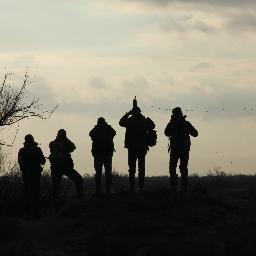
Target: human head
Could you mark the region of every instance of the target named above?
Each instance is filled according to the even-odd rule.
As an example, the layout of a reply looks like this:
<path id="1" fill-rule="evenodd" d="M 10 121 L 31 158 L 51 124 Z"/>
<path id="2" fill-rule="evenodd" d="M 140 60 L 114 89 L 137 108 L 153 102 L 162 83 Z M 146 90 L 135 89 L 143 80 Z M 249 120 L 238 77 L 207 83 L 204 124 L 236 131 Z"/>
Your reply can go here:
<path id="1" fill-rule="evenodd" d="M 34 144 L 35 143 L 34 138 L 31 134 L 27 134 L 24 139 L 25 140 L 25 144 Z"/>
<path id="2" fill-rule="evenodd" d="M 173 116 L 179 118 L 183 117 L 183 115 L 182 111 L 180 107 L 175 107 L 172 111 Z"/>
<path id="3" fill-rule="evenodd" d="M 107 123 L 106 122 L 104 118 L 103 117 L 99 117 L 97 121 L 98 126 L 99 125 L 103 125 Z"/>
<path id="4" fill-rule="evenodd" d="M 140 108 L 136 106 L 136 108 L 135 106 L 132 110 L 132 114 L 135 115 L 140 114 L 141 113 L 141 109 Z"/>
<path id="5" fill-rule="evenodd" d="M 66 138 L 66 131 L 64 129 L 60 129 L 57 134 L 57 138 L 59 139 L 63 139 Z"/>

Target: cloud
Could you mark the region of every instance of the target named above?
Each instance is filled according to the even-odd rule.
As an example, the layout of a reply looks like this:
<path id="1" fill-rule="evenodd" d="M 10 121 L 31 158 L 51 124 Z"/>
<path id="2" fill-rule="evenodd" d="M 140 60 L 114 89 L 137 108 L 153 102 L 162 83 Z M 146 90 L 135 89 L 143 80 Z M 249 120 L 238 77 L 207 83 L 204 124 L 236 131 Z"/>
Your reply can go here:
<path id="1" fill-rule="evenodd" d="M 212 25 L 207 24 L 205 21 L 197 19 L 195 19 L 192 17 L 188 19 L 184 19 L 180 17 L 174 17 L 166 19 L 161 25 L 160 25 L 165 32 L 171 32 L 175 31 L 177 32 L 186 33 L 192 31 L 198 32 L 202 32 L 204 33 L 209 32 L 211 33 L 216 32 L 216 28 Z"/>
<path id="2" fill-rule="evenodd" d="M 104 79 L 102 77 L 98 76 L 92 76 L 89 80 L 89 84 L 92 88 L 99 89 L 104 89 L 108 87 L 108 85 Z"/>
<path id="3" fill-rule="evenodd" d="M 123 83 L 123 87 L 129 90 L 132 90 L 136 92 L 138 90 L 145 89 L 149 86 L 148 83 L 147 79 L 146 79 L 143 77 L 137 77 L 131 80 L 125 80 Z"/>
<path id="4" fill-rule="evenodd" d="M 31 78 L 31 85 L 27 88 L 31 95 L 33 95 L 40 98 L 41 100 L 49 102 L 54 102 L 56 95 L 54 92 L 53 88 L 46 79 L 45 79 L 41 77 L 35 76 Z"/>
<path id="5" fill-rule="evenodd" d="M 233 7 L 250 6 L 256 6 L 256 4 L 254 0 L 208 0 L 132 0 L 132 2 L 136 2 L 145 4 L 150 5 L 161 6 L 163 7 L 167 5 L 180 3 L 183 4 L 203 5 L 216 6 L 225 6 L 235 8 Z M 123 0 L 126 2 L 131 2 L 131 0 Z"/>
<path id="6" fill-rule="evenodd" d="M 131 105 L 129 101 L 124 102 L 113 97 L 112 101 L 108 98 L 101 97 L 94 102 L 86 103 L 88 102 L 74 101 L 68 101 L 70 102 L 65 101 L 61 102 L 59 107 L 57 111 L 64 114 L 69 114 L 78 116 L 82 118 L 95 117 L 99 117 L 101 116 L 111 118 L 119 118 L 126 112 L 130 109 L 130 105 Z"/>
<path id="7" fill-rule="evenodd" d="M 163 111 L 166 109 L 171 109 L 177 106 L 181 106 L 186 114 L 196 116 L 200 119 L 204 119 L 209 121 L 213 119 L 234 119 L 244 117 L 251 117 L 255 120 L 256 110 L 256 106 L 254 96 L 256 93 L 256 88 L 252 87 L 242 88 L 224 85 L 219 80 L 219 83 L 216 81 L 204 86 L 202 85 L 198 87 L 192 87 L 187 91 L 182 93 L 174 91 L 171 95 L 165 95 L 161 98 L 155 98 L 152 105 L 155 107 L 151 110 L 158 111 Z M 162 109 L 158 109 L 159 106 Z"/>
<path id="8" fill-rule="evenodd" d="M 247 12 L 243 13 L 235 14 L 229 17 L 229 19 L 227 19 L 226 24 L 225 23 L 226 28 L 234 32 L 254 32 L 254 31 L 256 27 L 256 15 L 251 13 L 252 12 Z"/>
<path id="9" fill-rule="evenodd" d="M 194 66 L 190 69 L 191 72 L 196 71 L 204 70 L 208 70 L 215 67 L 214 66 L 214 65 L 211 64 L 206 62 L 202 62 L 200 63 L 199 63 Z"/>
<path id="10" fill-rule="evenodd" d="M 118 119 L 124 113 L 130 109 L 132 105 L 132 99 L 136 94 L 140 106 L 145 113 L 151 114 L 154 112 L 166 113 L 167 109 L 171 109 L 177 106 L 181 106 L 184 110 L 188 109 L 187 114 L 195 116 L 199 119 L 204 119 L 209 121 L 213 119 L 234 119 L 244 117 L 254 117 L 256 113 L 256 106 L 255 102 L 256 88 L 248 83 L 246 87 L 242 85 L 243 80 L 237 82 L 237 84 L 232 84 L 236 80 L 234 77 L 222 78 L 211 77 L 208 73 L 204 78 L 189 71 L 183 81 L 178 79 L 172 81 L 163 75 L 163 81 L 158 77 L 139 77 L 128 80 L 120 81 L 121 88 L 113 90 L 111 95 L 97 93 L 93 101 L 85 101 L 83 98 L 75 100 L 76 99 L 65 98 L 60 102 L 60 106 L 57 111 L 64 114 L 70 114 L 78 116 L 82 118 L 103 116 Z M 197 71 L 212 69 L 216 66 L 206 62 L 200 62 L 191 69 Z M 103 81 L 109 85 L 109 81 Z"/>

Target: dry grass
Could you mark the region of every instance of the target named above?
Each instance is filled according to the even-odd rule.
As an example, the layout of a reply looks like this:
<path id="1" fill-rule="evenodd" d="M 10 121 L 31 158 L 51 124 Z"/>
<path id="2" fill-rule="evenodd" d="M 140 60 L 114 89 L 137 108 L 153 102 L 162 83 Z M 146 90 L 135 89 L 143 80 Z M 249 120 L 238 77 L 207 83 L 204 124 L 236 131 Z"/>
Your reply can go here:
<path id="1" fill-rule="evenodd" d="M 190 254 L 201 255 L 249 255 L 254 253 L 256 245 L 256 176 L 212 174 L 203 178 L 193 174 L 190 178 L 192 191 L 172 193 L 168 191 L 169 177 L 152 177 L 146 179 L 146 192 L 130 194 L 123 191 L 128 182 L 127 177 L 116 174 L 113 181 L 116 193 L 107 197 L 97 198 L 91 196 L 95 189 L 93 177 L 85 177 L 84 186 L 87 197 L 82 201 L 76 201 L 74 185 L 64 178 L 62 188 L 62 207 L 56 211 L 51 196 L 51 181 L 47 172 L 42 178 L 42 197 L 43 217 L 40 221 L 32 222 L 25 221 L 22 217 L 21 193 L 22 189 L 20 176 L 14 175 L 8 175 L 0 178 L 0 184 L 2 184 L 0 200 L 0 237 L 1 255 L 112 255 L 150 255 L 186 255 Z"/>

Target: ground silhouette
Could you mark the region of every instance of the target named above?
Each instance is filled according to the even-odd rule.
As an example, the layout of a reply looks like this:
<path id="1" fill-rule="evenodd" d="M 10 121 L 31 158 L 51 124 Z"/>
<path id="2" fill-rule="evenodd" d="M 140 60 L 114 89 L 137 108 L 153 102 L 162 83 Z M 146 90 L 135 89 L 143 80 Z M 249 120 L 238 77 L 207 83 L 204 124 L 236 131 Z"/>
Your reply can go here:
<path id="1" fill-rule="evenodd" d="M 190 254 L 203 255 L 248 255 L 255 251 L 256 233 L 256 187 L 256 177 L 220 177 L 214 176 L 205 178 L 192 178 L 191 191 L 180 191 L 171 194 L 168 189 L 169 181 L 168 177 L 152 178 L 147 178 L 147 185 L 143 193 L 129 193 L 118 190 L 128 181 L 127 177 L 115 177 L 114 182 L 117 193 L 106 197 L 96 198 L 91 196 L 95 190 L 93 177 L 85 181 L 86 197 L 83 201 L 76 200 L 75 188 L 70 189 L 67 197 L 63 196 L 63 205 L 57 212 L 53 209 L 46 196 L 41 199 L 44 210 L 44 217 L 39 221 L 28 222 L 23 219 L 18 208 L 12 212 L 1 211 L 0 227 L 1 237 L 0 241 L 1 255 L 122 255 L 186 255 Z M 66 185 L 74 185 L 65 179 Z"/>

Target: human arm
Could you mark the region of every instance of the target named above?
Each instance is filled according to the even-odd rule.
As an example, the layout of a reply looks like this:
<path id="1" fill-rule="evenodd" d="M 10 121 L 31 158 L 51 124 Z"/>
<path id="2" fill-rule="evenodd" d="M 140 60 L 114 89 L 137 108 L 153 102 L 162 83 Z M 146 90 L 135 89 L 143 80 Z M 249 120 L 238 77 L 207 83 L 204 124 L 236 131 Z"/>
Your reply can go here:
<path id="1" fill-rule="evenodd" d="M 187 126 L 188 132 L 191 136 L 196 137 L 198 136 L 198 132 L 191 123 L 187 121 Z"/>
<path id="2" fill-rule="evenodd" d="M 42 148 L 38 148 L 38 156 L 40 164 L 40 165 L 44 165 L 46 162 L 46 160 L 41 149 Z"/>
<path id="3" fill-rule="evenodd" d="M 89 136 L 91 137 L 91 140 L 94 140 L 95 136 L 95 128 L 94 128 L 89 132 Z"/>
<path id="4" fill-rule="evenodd" d="M 75 144 L 71 141 L 68 139 L 66 139 L 65 143 L 64 146 L 65 144 L 64 148 L 64 152 L 68 153 L 72 153 L 76 148 Z"/>
<path id="5" fill-rule="evenodd" d="M 110 129 L 112 137 L 114 137 L 116 135 L 116 131 L 110 126 Z"/>
<path id="6" fill-rule="evenodd" d="M 171 119 L 167 125 L 165 129 L 164 134 L 168 137 L 169 137 L 173 136 L 175 129 L 175 125 L 173 120 Z"/>
<path id="7" fill-rule="evenodd" d="M 22 154 L 23 150 L 21 148 L 18 153 L 18 162 L 20 166 L 21 168 L 23 164 L 22 158 Z"/>
<path id="8" fill-rule="evenodd" d="M 147 126 L 148 130 L 152 130 L 155 129 L 155 123 L 148 117 L 146 118 L 147 122 Z"/>
<path id="9" fill-rule="evenodd" d="M 131 114 L 131 111 L 128 112 L 120 119 L 119 124 L 121 127 L 126 127 L 128 123 L 129 119 L 129 115 Z"/>

